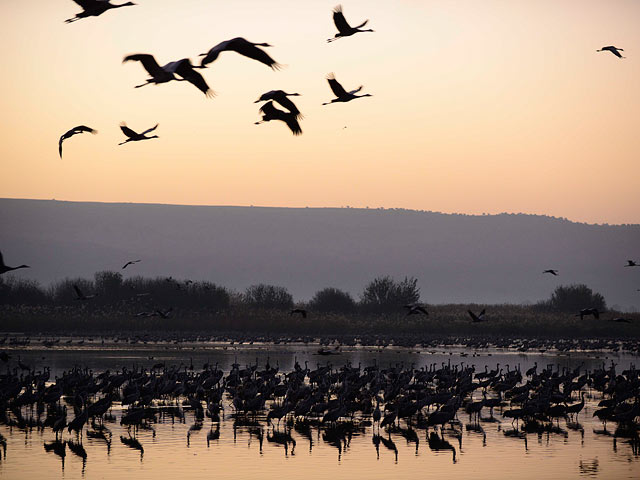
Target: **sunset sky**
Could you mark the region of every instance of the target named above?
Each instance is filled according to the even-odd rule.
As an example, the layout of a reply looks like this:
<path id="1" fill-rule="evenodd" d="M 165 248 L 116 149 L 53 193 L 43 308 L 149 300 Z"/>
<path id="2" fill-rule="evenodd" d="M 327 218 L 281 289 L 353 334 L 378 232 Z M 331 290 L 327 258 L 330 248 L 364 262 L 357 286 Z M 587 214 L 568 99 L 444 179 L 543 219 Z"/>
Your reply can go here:
<path id="1" fill-rule="evenodd" d="M 373 32 L 325 43 L 336 31 L 330 14 L 337 1 L 286 1 L 136 0 L 136 4 L 68 25 L 63 22 L 82 10 L 72 0 L 3 0 L 0 4 L 0 22 L 4 67 L 0 82 L 2 184 L 0 197 L 119 202 L 141 202 L 220 205 L 396 207 L 466 213 L 526 212 L 553 215 L 586 222 L 640 223 L 640 38 L 638 1 L 520 1 L 516 0 L 406 1 L 344 1 L 345 18 L 354 26 L 368 17 Z M 209 100 L 191 85 L 179 82 L 133 89 L 148 78 L 140 63 L 121 64 L 123 56 L 133 53 L 153 53 L 160 65 L 189 56 L 193 60 L 218 42 L 238 36 L 275 45 L 267 52 L 286 67 L 279 72 L 228 51 L 202 73 L 218 96 Z M 272 88 L 303 94 L 294 99 L 304 115 L 302 137 L 293 137 L 281 121 L 255 126 L 260 117 L 255 99 Z M 345 104 L 321 106 L 333 96 L 324 77 L 332 71 L 348 91 L 363 83 L 365 92 L 375 95 Z M 160 139 L 117 146 L 124 138 L 118 126 L 122 120 L 139 132 L 158 123 Z M 57 155 L 58 136 L 79 123 L 98 129 L 98 136 L 78 135 L 66 142 L 63 161 Z M 625 60 L 596 50 L 607 44 L 625 48 Z"/>

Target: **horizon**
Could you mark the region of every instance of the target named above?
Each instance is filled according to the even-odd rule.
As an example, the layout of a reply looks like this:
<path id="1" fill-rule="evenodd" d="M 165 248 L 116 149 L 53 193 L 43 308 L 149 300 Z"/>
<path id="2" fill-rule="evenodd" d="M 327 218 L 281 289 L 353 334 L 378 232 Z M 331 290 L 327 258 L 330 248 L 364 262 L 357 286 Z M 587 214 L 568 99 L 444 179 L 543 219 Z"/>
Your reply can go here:
<path id="1" fill-rule="evenodd" d="M 301 206 L 291 205 L 287 206 L 273 205 L 206 204 L 169 203 L 153 202 L 113 201 L 79 200 L 67 200 L 52 198 L 31 198 L 9 197 L 0 197 L 0 200 L 42 201 L 49 202 L 118 205 L 137 205 L 160 206 L 191 207 L 232 208 L 252 208 L 302 210 L 359 210 L 400 211 L 419 213 L 458 216 L 481 217 L 514 216 L 525 216 L 546 218 L 568 222 L 574 224 L 593 226 L 627 226 L 631 227 L 640 226 L 640 222 L 636 223 L 630 223 L 586 222 L 566 217 L 534 212 L 513 212 L 505 211 L 490 213 L 485 212 L 481 213 L 451 212 L 401 207 L 369 206 L 353 206 L 349 205 L 337 206 Z"/>

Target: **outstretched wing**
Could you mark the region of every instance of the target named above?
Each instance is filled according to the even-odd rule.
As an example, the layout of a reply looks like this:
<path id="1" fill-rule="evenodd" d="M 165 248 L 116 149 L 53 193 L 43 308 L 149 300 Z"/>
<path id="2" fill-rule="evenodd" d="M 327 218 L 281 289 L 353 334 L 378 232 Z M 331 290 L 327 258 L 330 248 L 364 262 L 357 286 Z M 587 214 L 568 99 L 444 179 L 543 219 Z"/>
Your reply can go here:
<path id="1" fill-rule="evenodd" d="M 59 155 L 62 160 L 62 146 L 63 142 L 66 137 L 66 133 L 65 135 L 62 135 L 59 140 Z"/>
<path id="2" fill-rule="evenodd" d="M 342 11 L 342 7 L 343 6 L 339 5 L 334 8 L 333 13 L 333 20 L 337 28 L 341 32 L 345 32 L 351 30 L 351 28 L 344 16 Z"/>
<path id="3" fill-rule="evenodd" d="M 468 310 L 468 313 L 474 322 L 476 322 L 480 321 L 479 317 L 475 315 L 472 311 Z"/>
<path id="4" fill-rule="evenodd" d="M 364 85 L 360 85 L 358 88 L 353 90 L 349 92 L 348 93 L 352 95 L 356 93 L 357 93 L 362 90 L 363 86 Z"/>
<path id="5" fill-rule="evenodd" d="M 74 284 L 73 287 L 76 293 L 79 298 L 83 298 L 84 296 L 78 286 Z"/>
<path id="6" fill-rule="evenodd" d="M 153 77 L 157 76 L 165 72 L 163 70 L 152 55 L 148 54 L 133 54 L 125 57 L 124 56 L 123 63 L 130 61 L 137 61 L 141 62 L 146 71 Z"/>
<path id="7" fill-rule="evenodd" d="M 244 43 L 245 42 L 231 48 L 238 53 L 249 58 L 256 60 L 266 65 L 275 70 L 281 69 L 281 65 L 278 63 L 263 50 L 260 48 L 248 42 Z"/>
<path id="8" fill-rule="evenodd" d="M 82 133 L 86 132 L 94 134 L 98 134 L 97 130 L 96 130 L 84 125 L 79 125 L 81 126 L 76 126 L 73 130 L 74 133 Z"/>
<path id="9" fill-rule="evenodd" d="M 295 104 L 285 95 L 278 95 L 273 98 L 282 106 L 297 117 L 302 117 L 301 113 Z"/>
<path id="10" fill-rule="evenodd" d="M 136 137 L 139 135 L 137 133 L 128 127 L 127 128 L 126 124 L 122 123 L 120 126 L 120 127 L 122 131 L 127 137 L 132 138 Z"/>
<path id="11" fill-rule="evenodd" d="M 73 1 L 86 11 L 94 7 L 97 2 L 96 0 L 73 0 Z"/>
<path id="12" fill-rule="evenodd" d="M 264 115 L 269 116 L 273 116 L 277 115 L 277 114 L 282 111 L 279 110 L 274 106 L 272 101 L 270 101 L 266 103 L 258 110 Z"/>
<path id="13" fill-rule="evenodd" d="M 302 131 L 298 121 L 295 115 L 291 113 L 282 112 L 283 114 L 283 119 L 293 134 L 297 136 L 302 134 Z M 306 315 L 304 312 L 303 315 L 306 319 Z"/>
<path id="14" fill-rule="evenodd" d="M 336 80 L 334 75 L 332 72 L 327 78 L 329 84 L 331 89 L 336 97 L 340 98 L 345 96 L 348 94 L 347 93 L 340 83 Z"/>
<path id="15" fill-rule="evenodd" d="M 1 251 L 0 253 L 0 266 L 5 266 L 5 265 Z"/>
<path id="16" fill-rule="evenodd" d="M 175 73 L 187 81 L 195 86 L 208 97 L 214 96 L 215 94 L 209 87 L 204 78 L 201 74 L 195 71 L 189 59 L 183 59 L 178 62 L 175 68 Z"/>
<path id="17" fill-rule="evenodd" d="M 203 55 L 205 57 L 201 61 L 201 67 L 205 67 L 216 60 L 221 52 L 227 49 L 227 47 L 230 41 L 223 41 L 211 48 L 207 53 Z"/>
<path id="18" fill-rule="evenodd" d="M 157 129 L 159 125 L 160 124 L 157 124 L 153 127 L 148 129 L 143 132 L 142 131 L 142 135 L 146 135 L 146 134 L 151 132 Z"/>

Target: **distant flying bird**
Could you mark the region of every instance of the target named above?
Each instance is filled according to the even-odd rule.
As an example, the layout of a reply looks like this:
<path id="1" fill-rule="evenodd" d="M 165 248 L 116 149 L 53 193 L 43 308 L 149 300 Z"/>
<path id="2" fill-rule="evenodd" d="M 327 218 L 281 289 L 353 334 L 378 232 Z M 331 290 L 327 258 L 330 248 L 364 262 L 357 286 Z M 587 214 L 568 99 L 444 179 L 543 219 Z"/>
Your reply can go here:
<path id="1" fill-rule="evenodd" d="M 77 296 L 75 300 L 83 300 L 81 301 L 89 300 L 96 297 L 98 295 L 96 294 L 90 295 L 86 295 L 80 290 L 78 286 L 74 284 L 73 287 Z"/>
<path id="2" fill-rule="evenodd" d="M 133 6 L 137 4 L 129 1 L 123 4 L 115 5 L 111 4 L 109 0 L 72 0 L 84 10 L 75 16 L 75 17 L 65 20 L 65 23 L 71 23 L 87 17 L 98 16 L 102 14 L 108 10 L 128 6 Z"/>
<path id="3" fill-rule="evenodd" d="M 611 320 L 614 322 L 623 323 L 631 323 L 632 321 L 632 320 L 628 318 L 618 317 Z"/>
<path id="4" fill-rule="evenodd" d="M 3 258 L 1 251 L 0 253 L 0 275 L 8 272 L 11 271 L 24 268 L 30 268 L 30 266 L 26 265 L 22 265 L 15 267 L 10 267 L 5 264 Z"/>
<path id="5" fill-rule="evenodd" d="M 554 269 L 548 269 L 543 271 L 543 274 L 548 273 L 553 275 L 556 276 L 558 275 L 558 270 Z"/>
<path id="6" fill-rule="evenodd" d="M 94 134 L 94 135 L 98 133 L 97 131 L 89 127 L 82 125 L 73 128 L 62 135 L 59 140 L 59 153 L 61 160 L 63 151 L 62 147 L 64 140 L 69 138 L 76 134 L 87 132 Z"/>
<path id="7" fill-rule="evenodd" d="M 254 102 L 255 103 L 272 100 L 278 103 L 283 107 L 293 114 L 299 119 L 302 119 L 303 117 L 296 105 L 287 97 L 292 96 L 300 96 L 300 93 L 287 93 L 282 90 L 272 90 L 262 94 L 259 99 Z"/>
<path id="8" fill-rule="evenodd" d="M 137 259 L 139 260 L 129 261 L 121 268 L 126 270 L 127 266 L 136 264 L 137 263 L 141 262 L 141 260 Z"/>
<path id="9" fill-rule="evenodd" d="M 274 70 L 279 70 L 282 66 L 273 59 L 264 51 L 257 47 L 272 47 L 267 43 L 255 43 L 251 42 L 241 37 L 237 37 L 232 39 L 224 41 L 214 46 L 206 53 L 200 54 L 203 58 L 201 62 L 200 68 L 206 68 L 208 64 L 214 62 L 222 51 L 233 51 L 247 57 L 258 61 L 268 66 Z"/>
<path id="10" fill-rule="evenodd" d="M 608 51 L 610 52 L 619 58 L 627 58 L 622 56 L 619 52 L 624 51 L 623 49 L 615 47 L 616 46 L 606 46 L 596 51 L 599 52 L 604 51 Z"/>
<path id="11" fill-rule="evenodd" d="M 331 73 L 327 76 L 327 80 L 329 84 L 331 89 L 337 98 L 333 99 L 329 102 L 324 103 L 321 105 L 327 105 L 332 103 L 341 102 L 348 102 L 356 98 L 367 97 L 373 96 L 370 94 L 356 95 L 363 87 L 362 85 L 356 89 L 348 92 L 344 89 L 340 83 L 335 79 L 335 75 Z"/>
<path id="12" fill-rule="evenodd" d="M 472 319 L 473 322 L 481 322 L 485 320 L 484 317 L 485 317 L 486 309 L 484 309 L 479 313 L 481 314 L 477 315 L 473 312 L 470 310 L 468 310 L 468 313 Z"/>
<path id="13" fill-rule="evenodd" d="M 165 319 L 169 318 L 171 311 L 172 313 L 173 308 L 171 306 L 170 308 L 164 311 L 158 309 L 150 316 L 158 316 L 164 319 Z"/>
<path id="14" fill-rule="evenodd" d="M 339 32 L 332 38 L 328 39 L 327 42 L 332 42 L 342 37 L 347 37 L 359 32 L 375 32 L 371 29 L 360 29 L 368 23 L 368 19 L 356 27 L 351 27 L 344 17 L 342 10 L 342 6 L 339 5 L 334 8 L 333 13 L 333 20 Z"/>
<path id="15" fill-rule="evenodd" d="M 429 315 L 427 310 L 422 306 L 418 304 L 411 304 L 409 305 L 404 305 L 403 308 L 407 309 L 407 316 L 412 315 L 420 314 Z"/>
<path id="16" fill-rule="evenodd" d="M 134 88 L 139 88 L 149 84 L 155 84 L 166 83 L 172 81 L 186 81 L 194 85 L 208 97 L 212 97 L 216 94 L 209 87 L 202 75 L 196 71 L 188 58 L 169 63 L 161 67 L 152 55 L 148 54 L 134 54 L 124 57 L 123 63 L 130 61 L 137 61 L 141 62 L 144 68 L 151 77 L 144 84 L 138 85 Z M 176 78 L 177 75 L 182 78 Z"/>
<path id="17" fill-rule="evenodd" d="M 627 260 L 627 265 L 624 266 L 627 267 L 631 267 L 640 266 L 639 264 L 632 260 Z"/>
<path id="18" fill-rule="evenodd" d="M 255 122 L 256 125 L 273 120 L 279 120 L 285 122 L 293 134 L 294 135 L 298 135 L 303 134 L 295 114 L 277 109 L 274 105 L 272 101 L 269 101 L 260 108 L 260 112 L 262 113 L 262 120 L 258 122 Z"/>
<path id="19" fill-rule="evenodd" d="M 583 320 L 585 316 L 589 316 L 590 315 L 594 316 L 595 319 L 599 319 L 599 312 L 597 308 L 586 308 L 586 309 L 579 310 L 581 311 L 575 316 L 580 316 L 580 319 Z"/>
<path id="20" fill-rule="evenodd" d="M 295 314 L 300 314 L 303 318 L 307 318 L 307 312 L 305 309 L 299 308 L 297 308 L 290 311 L 290 315 L 292 316 Z"/>
<path id="21" fill-rule="evenodd" d="M 122 132 L 129 138 L 123 142 L 122 142 L 117 145 L 122 145 L 131 141 L 139 141 L 148 139 L 159 138 L 156 134 L 150 137 L 147 137 L 146 134 L 156 130 L 159 125 L 158 123 L 153 127 L 148 129 L 141 133 L 137 133 L 125 125 L 124 121 L 120 126 Z"/>

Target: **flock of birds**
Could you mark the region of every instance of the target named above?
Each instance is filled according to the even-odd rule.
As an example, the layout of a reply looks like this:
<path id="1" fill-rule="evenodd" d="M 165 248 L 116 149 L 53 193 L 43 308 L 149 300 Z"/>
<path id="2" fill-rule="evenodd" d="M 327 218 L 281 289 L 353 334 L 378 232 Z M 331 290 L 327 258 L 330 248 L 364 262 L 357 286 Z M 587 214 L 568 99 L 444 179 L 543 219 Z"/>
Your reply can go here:
<path id="1" fill-rule="evenodd" d="M 51 430 L 56 439 L 44 444 L 44 449 L 64 459 L 66 448 L 86 460 L 87 454 L 82 445 L 83 437 L 105 441 L 109 453 L 113 434 L 108 425 L 120 421 L 121 443 L 144 454 L 144 447 L 136 436 L 138 429 L 151 430 L 155 438 L 157 424 L 194 419 L 186 434 L 186 443 L 210 421 L 206 445 L 221 438 L 220 424 L 227 419 L 233 422 L 234 435 L 243 430 L 259 440 L 261 451 L 264 438 L 293 452 L 296 446 L 295 435 L 307 439 L 311 450 L 315 437 L 338 449 L 339 458 L 348 448 L 352 436 L 371 432 L 371 440 L 378 454 L 381 445 L 399 455 L 392 434 L 418 446 L 423 437 L 432 451 L 450 451 L 455 464 L 457 449 L 447 438 L 455 439 L 462 448 L 463 431 L 482 435 L 485 443 L 487 425 L 496 425 L 505 437 L 523 439 L 526 447 L 527 434 L 560 434 L 567 438 L 569 429 L 584 433 L 584 427 L 578 420 L 588 397 L 591 418 L 599 418 L 604 428 L 593 433 L 627 439 L 637 455 L 640 445 L 637 419 L 640 415 L 640 371 L 633 366 L 619 373 L 613 362 L 590 371 L 551 364 L 539 371 L 537 363 L 525 372 L 498 364 L 491 370 L 477 371 L 472 364 L 433 363 L 419 369 L 398 364 L 383 368 L 376 364 L 364 368 L 347 364 L 339 368 L 318 364 L 314 370 L 295 362 L 293 371 L 282 372 L 267 361 L 263 369 L 257 363 L 241 367 L 236 361 L 228 373 L 207 362 L 199 372 L 192 363 L 169 366 L 158 362 L 151 367 L 94 372 L 88 368 L 75 367 L 52 380 L 48 368 L 38 371 L 18 359 L 17 367 L 0 376 L 0 424 L 23 432 Z M 607 423 L 617 424 L 613 434 L 607 430 Z M 470 416 L 466 426 L 459 418 L 464 415 Z M 6 449 L 6 439 L 0 435 L 0 444 Z"/>
<path id="2" fill-rule="evenodd" d="M 161 66 L 151 54 L 134 54 L 124 57 L 123 62 L 135 61 L 140 62 L 150 77 L 144 83 L 134 88 L 138 88 L 151 84 L 160 84 L 175 81 L 188 81 L 208 97 L 216 96 L 197 69 L 204 69 L 216 60 L 223 51 L 231 51 L 257 61 L 277 71 L 282 66 L 260 47 L 272 47 L 267 43 L 255 43 L 238 37 L 218 43 L 206 53 L 200 54 L 200 65 L 193 65 L 188 57 Z M 303 134 L 299 122 L 302 118 L 300 111 L 288 97 L 300 95 L 296 93 L 289 94 L 281 90 L 273 90 L 263 94 L 258 101 L 266 102 L 259 110 L 263 120 L 254 123 L 259 124 L 274 120 L 283 121 L 294 135 Z M 136 5 L 133 1 L 114 5 L 108 0 L 74 0 L 83 10 L 74 17 L 66 20 L 66 24 L 90 17 L 97 17 L 112 9 Z M 333 9 L 333 21 L 338 31 L 333 38 L 327 39 L 328 43 L 363 32 L 373 32 L 373 29 L 365 29 L 368 19 L 354 27 L 349 24 L 342 11 L 342 6 L 338 5 Z M 358 95 L 363 86 L 348 91 L 336 80 L 334 73 L 329 73 L 327 80 L 335 98 L 321 105 L 327 105 L 339 102 L 348 102 L 357 98 L 370 97 L 371 93 Z M 77 134 L 87 132 L 95 134 L 96 130 L 81 124 L 69 130 L 59 138 L 59 154 L 62 159 L 62 145 L 65 140 Z M 139 134 L 122 124 L 122 132 L 127 136 L 127 140 L 119 144 L 156 138 L 157 136 L 145 136 L 158 126 Z M 620 58 L 625 58 L 620 53 L 623 49 L 612 46 L 606 46 L 596 51 L 608 51 Z M 278 109 L 273 102 L 282 106 L 285 110 Z"/>
<path id="3" fill-rule="evenodd" d="M 215 92 L 210 88 L 205 79 L 197 70 L 206 68 L 218 58 L 221 53 L 227 51 L 236 53 L 259 62 L 277 71 L 282 66 L 261 48 L 273 46 L 267 43 L 253 43 L 239 36 L 219 43 L 205 53 L 200 54 L 201 60 L 199 65 L 193 65 L 188 57 L 161 66 L 151 54 L 134 54 L 124 57 L 123 62 L 140 62 L 149 76 L 145 83 L 135 86 L 139 88 L 151 84 L 160 84 L 175 81 L 185 81 L 193 85 L 208 97 L 215 97 Z M 282 90 L 272 90 L 261 95 L 257 102 L 267 102 L 258 109 L 263 119 L 255 124 L 276 120 L 284 122 L 295 136 L 302 134 L 299 122 L 303 117 L 300 111 L 289 97 L 301 95 L 297 93 L 287 93 Z M 109 0 L 73 0 L 84 10 L 65 22 L 71 23 L 81 19 L 100 15 L 111 9 L 134 5 L 133 1 L 117 5 L 111 4 Z M 370 29 L 362 29 L 368 22 L 368 19 L 354 28 L 348 23 L 342 11 L 342 7 L 338 5 L 333 11 L 333 21 L 338 31 L 333 38 L 326 40 L 330 42 L 362 32 L 374 32 Z M 357 98 L 373 96 L 369 94 L 358 95 L 364 86 L 348 91 L 336 80 L 335 76 L 332 72 L 326 78 L 335 97 L 322 105 L 340 102 L 348 102 Z M 59 138 L 59 154 L 62 159 L 62 143 L 74 135 L 87 132 L 97 134 L 96 130 L 81 124 L 69 130 Z M 158 136 L 145 136 L 158 126 L 139 134 L 122 124 L 122 132 L 127 136 L 127 140 L 119 144 L 156 138 Z M 287 110 L 282 110 L 276 107 L 275 102 Z"/>

